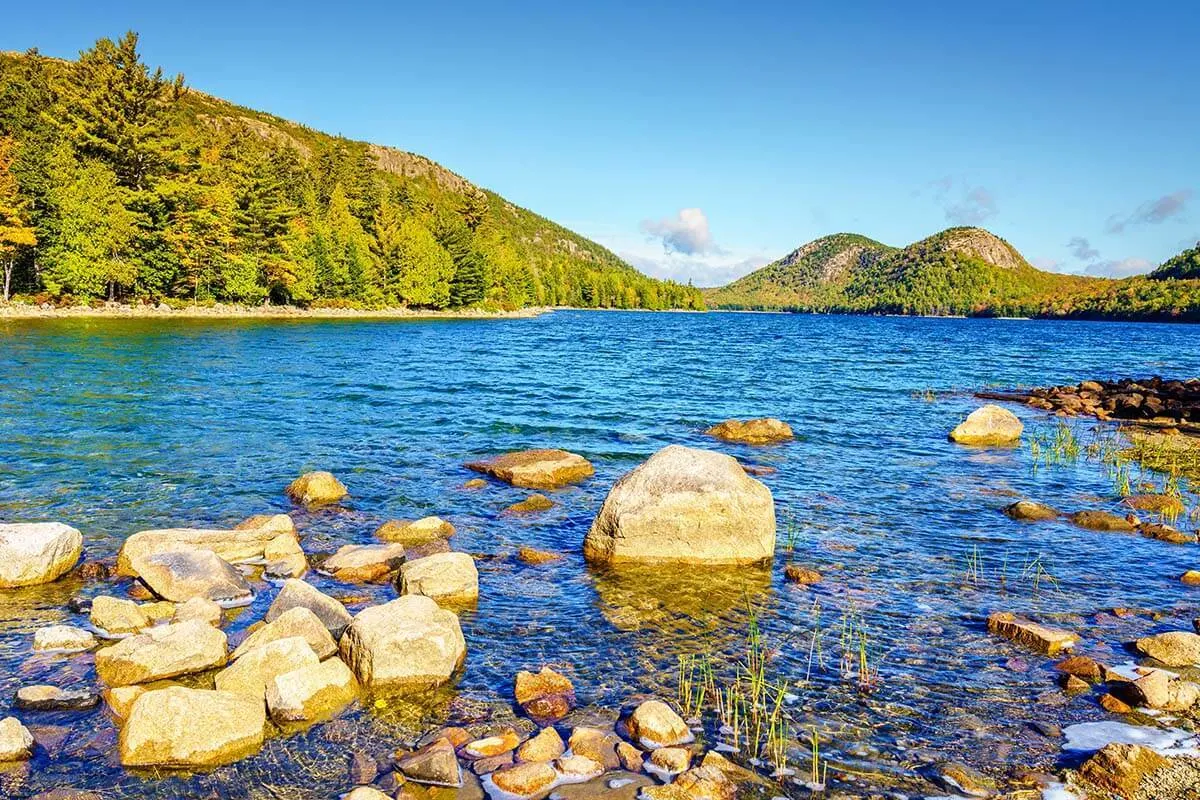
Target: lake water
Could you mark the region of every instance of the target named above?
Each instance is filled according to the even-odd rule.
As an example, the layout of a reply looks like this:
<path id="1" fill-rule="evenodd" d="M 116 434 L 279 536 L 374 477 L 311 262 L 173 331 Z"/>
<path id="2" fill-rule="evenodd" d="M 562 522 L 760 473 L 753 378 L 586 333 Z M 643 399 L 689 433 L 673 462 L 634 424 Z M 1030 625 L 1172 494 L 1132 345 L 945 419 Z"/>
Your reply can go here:
<path id="1" fill-rule="evenodd" d="M 1053 524 L 1018 524 L 998 512 L 1019 495 L 1064 508 L 1120 508 L 1111 480 L 1095 462 L 1033 470 L 1029 450 L 975 450 L 948 443 L 945 434 L 977 404 L 971 390 L 1133 375 L 1200 376 L 1200 335 L 1195 327 L 1104 323 L 725 314 L 558 312 L 534 319 L 453 321 L 322 321 L 0 320 L 0 520 L 63 520 L 84 532 L 87 560 L 111 559 L 125 536 L 148 527 L 229 526 L 251 514 L 291 510 L 310 553 L 368 541 L 383 520 L 438 514 L 458 526 L 452 545 L 479 557 L 481 601 L 462 616 L 469 658 L 453 692 L 440 692 L 420 715 L 402 704 L 352 710 L 347 724 L 271 741 L 260 755 L 206 775 L 158 779 L 126 773 L 115 763 L 115 729 L 102 712 L 18 713 L 47 743 L 28 770 L 0 775 L 0 788 L 19 798 L 53 787 L 106 787 L 106 797 L 326 797 L 347 789 L 349 749 L 384 752 L 451 714 L 450 695 L 508 706 L 515 671 L 554 663 L 573 678 L 582 705 L 614 710 L 648 692 L 674 699 L 677 658 L 703 652 L 735 658 L 744 644 L 752 606 L 773 654 L 768 671 L 796 696 L 787 711 L 802 748 L 815 727 L 824 758 L 863 774 L 837 783 L 851 794 L 886 786 L 917 793 L 921 765 L 944 757 L 1001 775 L 1056 765 L 1062 743 L 1030 726 L 1109 719 L 1089 695 L 1068 700 L 1056 688 L 1052 661 L 987 635 L 986 614 L 999 609 L 1029 613 L 1080 632 L 1082 653 L 1123 662 L 1122 642 L 1155 631 L 1189 626 L 1200 605 L 1200 590 L 1181 588 L 1179 573 L 1200 566 L 1195 548 Z M 764 477 L 780 511 L 779 553 L 772 570 L 598 572 L 581 559 L 582 538 L 612 482 L 669 442 L 716 449 L 777 471 Z M 123 593 L 123 586 L 66 582 L 0 595 L 0 717 L 23 683 L 92 683 L 90 657 L 30 656 L 31 633 L 49 621 L 84 621 L 63 607 L 72 594 Z M 595 478 L 553 494 L 555 509 L 519 518 L 499 513 L 529 492 L 497 484 L 476 492 L 462 490 L 469 459 L 525 447 L 562 447 L 595 463 Z M 351 489 L 345 511 L 308 514 L 291 508 L 281 492 L 290 479 L 309 469 L 330 469 Z M 783 417 L 799 434 L 794 443 L 758 448 L 717 443 L 701 432 L 714 421 L 751 416 Z M 864 630 L 874 689 L 866 693 L 842 673 L 843 630 Z M 377 603 L 395 596 L 392 588 L 340 586 L 311 572 L 308 579 L 332 593 Z M 826 580 L 808 589 L 783 582 L 788 559 L 822 570 Z M 260 597 L 226 627 L 232 634 L 262 616 L 275 588 L 259 583 Z M 563 560 L 535 568 L 513 558 L 521 544 L 562 552 Z M 1030 435 L 1055 429 L 1055 419 L 1017 408 Z M 1161 619 L 1100 614 L 1115 606 L 1156 609 Z M 807 790 L 788 785 L 775 793 L 807 797 Z"/>

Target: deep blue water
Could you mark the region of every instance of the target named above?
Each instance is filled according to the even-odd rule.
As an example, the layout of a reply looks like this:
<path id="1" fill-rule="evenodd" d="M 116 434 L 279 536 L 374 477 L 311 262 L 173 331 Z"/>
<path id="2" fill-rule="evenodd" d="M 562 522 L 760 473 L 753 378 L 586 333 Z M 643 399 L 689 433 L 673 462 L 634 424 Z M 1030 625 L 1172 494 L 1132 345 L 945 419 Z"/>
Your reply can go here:
<path id="1" fill-rule="evenodd" d="M 817 726 L 826 756 L 866 771 L 909 777 L 925 759 L 947 756 L 983 766 L 1011 760 L 1012 768 L 1053 765 L 1059 744 L 1032 732 L 1027 723 L 1106 718 L 1090 698 L 1059 705 L 1050 661 L 989 638 L 982 622 L 992 610 L 1028 611 L 1082 632 L 1082 652 L 1121 662 L 1121 643 L 1149 631 L 1190 626 L 1200 595 L 1179 585 L 1178 574 L 1200 565 L 1194 548 L 1052 524 L 1020 525 L 997 512 L 1020 494 L 1064 508 L 1119 508 L 1112 482 L 1095 462 L 1033 470 L 1028 450 L 974 450 L 950 444 L 945 434 L 976 405 L 971 390 L 1133 375 L 1200 376 L 1200 334 L 1195 327 L 1114 323 L 720 314 L 558 312 L 535 319 L 452 321 L 210 321 L 110 320 L 0 321 L 0 520 L 62 520 L 84 531 L 87 560 L 111 559 L 125 536 L 147 527 L 228 526 L 253 513 L 293 511 L 307 551 L 331 551 L 344 542 L 367 542 L 382 520 L 439 514 L 459 527 L 453 546 L 480 556 L 481 601 L 462 617 L 470 654 L 456 691 L 476 699 L 508 701 L 515 670 L 554 662 L 572 675 L 582 702 L 615 709 L 642 690 L 670 694 L 678 654 L 739 648 L 752 604 L 777 654 L 771 667 L 776 679 L 797 682 L 792 718 L 800 735 Z M 609 485 L 646 456 L 670 442 L 719 449 L 778 471 L 765 477 L 781 513 L 780 554 L 770 574 L 736 569 L 720 575 L 596 573 L 580 557 L 581 540 Z M 337 779 L 299 774 L 292 759 L 335 760 L 319 731 L 273 744 L 257 758 L 204 777 L 147 782 L 114 766 L 114 728 L 100 711 L 81 714 L 16 713 L 30 724 L 62 728 L 60 742 L 7 787 L 17 797 L 59 785 L 112 785 L 114 796 L 255 796 L 248 786 L 267 779 L 327 797 Z M 90 658 L 30 657 L 31 632 L 51 620 L 81 621 L 62 607 L 72 593 L 122 590 L 70 582 L 0 597 L 0 717 L 23 682 L 90 682 Z M 480 492 L 461 491 L 467 460 L 512 449 L 543 446 L 570 449 L 592 460 L 598 474 L 580 486 L 553 493 L 554 510 L 520 519 L 498 513 L 529 492 L 495 484 Z M 351 489 L 346 512 L 309 514 L 292 509 L 281 492 L 290 479 L 309 469 L 330 469 Z M 713 421 L 775 415 L 793 424 L 797 442 L 762 448 L 721 444 L 701 434 Z M 856 690 L 838 670 L 840 628 L 850 618 L 867 631 L 878 684 L 868 696 Z M 384 747 L 399 734 L 386 715 L 351 713 L 367 746 Z M 784 584 L 781 570 L 789 558 L 821 570 L 827 579 L 810 590 Z M 523 543 L 563 552 L 560 563 L 530 568 L 511 557 Z M 260 617 L 275 590 L 263 583 L 260 599 L 227 628 L 234 632 Z M 1164 618 L 1095 616 L 1114 605 L 1164 610 Z M 1016 408 L 1031 435 L 1058 424 L 1039 412 Z M 794 551 L 786 553 L 785 519 L 793 519 Z M 818 628 L 824 664 L 809 658 Z M 363 592 L 309 577 L 330 591 Z"/>

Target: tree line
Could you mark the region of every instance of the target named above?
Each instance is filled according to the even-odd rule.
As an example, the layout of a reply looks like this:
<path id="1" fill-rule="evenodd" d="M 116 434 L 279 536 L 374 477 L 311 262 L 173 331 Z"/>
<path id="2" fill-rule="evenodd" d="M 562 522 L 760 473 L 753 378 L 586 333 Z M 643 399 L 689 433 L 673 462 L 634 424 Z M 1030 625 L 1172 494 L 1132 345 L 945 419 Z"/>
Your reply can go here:
<path id="1" fill-rule="evenodd" d="M 448 186 L 433 175 L 406 175 L 382 169 L 368 144 L 318 133 L 190 91 L 182 78 L 147 68 L 139 56 L 137 35 L 131 32 L 116 41 L 101 39 L 72 63 L 37 54 L 0 54 L 0 264 L 4 268 L 3 299 L 17 292 L 59 302 L 138 301 L 268 303 L 308 306 L 455 308 L 474 306 L 512 308 L 530 305 L 635 308 L 704 308 L 698 289 L 642 275 L 608 251 L 463 180 Z"/>

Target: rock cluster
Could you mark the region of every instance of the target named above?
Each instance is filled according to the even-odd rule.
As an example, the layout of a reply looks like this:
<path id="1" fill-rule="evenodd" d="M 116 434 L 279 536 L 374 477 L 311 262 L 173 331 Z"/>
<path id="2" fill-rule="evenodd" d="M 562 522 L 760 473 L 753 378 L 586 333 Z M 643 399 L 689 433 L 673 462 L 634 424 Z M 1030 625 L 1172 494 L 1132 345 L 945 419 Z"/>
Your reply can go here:
<path id="1" fill-rule="evenodd" d="M 1035 388 L 1026 392 L 1002 393 L 979 393 L 983 397 L 1021 401 L 1034 407 L 1068 416 L 1093 416 L 1102 420 L 1113 419 L 1132 420 L 1184 427 L 1200 424 L 1200 378 L 1181 381 L 1153 377 L 1144 379 L 1127 378 L 1116 381 L 1084 381 L 1078 384 Z"/>

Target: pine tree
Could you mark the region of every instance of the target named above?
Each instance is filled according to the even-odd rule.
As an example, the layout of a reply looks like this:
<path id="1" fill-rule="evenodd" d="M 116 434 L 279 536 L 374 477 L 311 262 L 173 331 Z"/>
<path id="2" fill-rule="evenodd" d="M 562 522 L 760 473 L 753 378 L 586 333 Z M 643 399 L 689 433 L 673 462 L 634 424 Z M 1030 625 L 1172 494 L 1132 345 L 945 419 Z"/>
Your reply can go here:
<path id="1" fill-rule="evenodd" d="M 436 308 L 446 308 L 450 303 L 450 285 L 454 272 L 454 262 L 450 255 L 438 242 L 431 232 L 415 218 L 410 217 L 402 222 L 399 232 L 399 266 L 396 282 L 397 297 L 406 305 Z"/>

